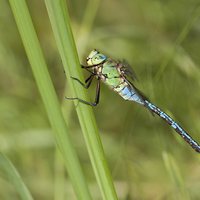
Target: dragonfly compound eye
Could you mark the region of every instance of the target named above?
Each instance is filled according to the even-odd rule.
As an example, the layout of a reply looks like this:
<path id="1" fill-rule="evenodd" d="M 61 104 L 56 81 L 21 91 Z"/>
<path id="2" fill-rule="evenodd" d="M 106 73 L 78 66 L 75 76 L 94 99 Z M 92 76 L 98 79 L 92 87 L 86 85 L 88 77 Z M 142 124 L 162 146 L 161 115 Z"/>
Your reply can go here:
<path id="1" fill-rule="evenodd" d="M 95 65 L 101 64 L 101 63 L 105 61 L 107 57 L 104 55 L 99 53 L 97 54 L 94 56 L 93 56 L 92 60 L 92 64 Z"/>
<path id="2" fill-rule="evenodd" d="M 95 49 L 91 51 L 87 58 L 87 62 L 90 58 L 91 60 L 95 55 L 99 53 L 96 49 Z"/>
<path id="3" fill-rule="evenodd" d="M 93 60 L 92 62 L 93 57 L 99 53 L 96 49 L 93 49 L 90 53 L 87 58 L 87 64 L 90 66 L 94 65 L 93 64 Z"/>

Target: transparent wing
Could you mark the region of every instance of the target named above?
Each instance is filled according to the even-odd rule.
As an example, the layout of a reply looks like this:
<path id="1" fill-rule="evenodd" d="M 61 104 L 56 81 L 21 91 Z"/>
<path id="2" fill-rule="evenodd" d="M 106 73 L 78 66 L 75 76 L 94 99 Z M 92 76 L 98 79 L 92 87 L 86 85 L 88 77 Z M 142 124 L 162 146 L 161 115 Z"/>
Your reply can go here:
<path id="1" fill-rule="evenodd" d="M 136 79 L 139 83 L 139 81 L 134 71 L 130 65 L 127 60 L 125 60 L 124 58 L 122 62 L 118 61 L 123 64 L 123 65 L 122 69 L 127 76 L 129 76 L 132 80 Z"/>

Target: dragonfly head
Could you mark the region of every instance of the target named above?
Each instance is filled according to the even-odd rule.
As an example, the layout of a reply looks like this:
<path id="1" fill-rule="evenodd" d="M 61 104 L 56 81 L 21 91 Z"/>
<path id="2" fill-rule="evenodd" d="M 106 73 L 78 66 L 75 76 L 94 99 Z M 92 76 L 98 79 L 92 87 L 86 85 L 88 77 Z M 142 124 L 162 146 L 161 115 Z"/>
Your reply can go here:
<path id="1" fill-rule="evenodd" d="M 95 49 L 91 51 L 87 58 L 87 62 L 88 66 L 91 66 L 100 64 L 105 61 L 107 57 L 104 55 L 100 53 Z"/>

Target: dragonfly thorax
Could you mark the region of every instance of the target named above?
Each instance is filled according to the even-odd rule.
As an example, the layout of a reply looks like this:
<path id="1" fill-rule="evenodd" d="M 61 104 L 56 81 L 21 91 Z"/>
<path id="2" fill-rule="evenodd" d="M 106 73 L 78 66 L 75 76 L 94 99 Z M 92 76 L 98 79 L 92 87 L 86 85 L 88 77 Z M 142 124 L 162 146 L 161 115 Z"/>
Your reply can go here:
<path id="1" fill-rule="evenodd" d="M 94 72 L 99 79 L 100 79 L 110 87 L 113 89 L 123 82 L 125 77 L 124 73 L 121 69 L 121 68 L 120 64 L 116 62 L 116 61 L 109 58 L 107 58 L 103 63 L 98 65 L 94 66 Z"/>

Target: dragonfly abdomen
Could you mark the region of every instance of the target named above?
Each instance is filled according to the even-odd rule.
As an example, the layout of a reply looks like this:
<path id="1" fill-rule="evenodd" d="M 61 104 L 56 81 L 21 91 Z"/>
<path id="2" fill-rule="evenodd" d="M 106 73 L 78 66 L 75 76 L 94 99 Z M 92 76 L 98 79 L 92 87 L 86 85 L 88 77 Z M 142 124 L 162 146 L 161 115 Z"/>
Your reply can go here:
<path id="1" fill-rule="evenodd" d="M 169 116 L 164 112 L 156 106 L 150 103 L 149 101 L 145 100 L 146 106 L 156 114 L 159 116 L 169 124 L 183 139 L 194 149 L 199 153 L 200 153 L 200 146 L 186 131 L 178 124 Z"/>
<path id="2" fill-rule="evenodd" d="M 115 86 L 114 90 L 121 96 L 126 100 L 130 101 L 134 101 L 142 105 L 144 105 L 144 100 L 139 97 L 136 93 L 131 87 L 130 85 L 125 82 L 120 83 L 116 88 Z"/>

